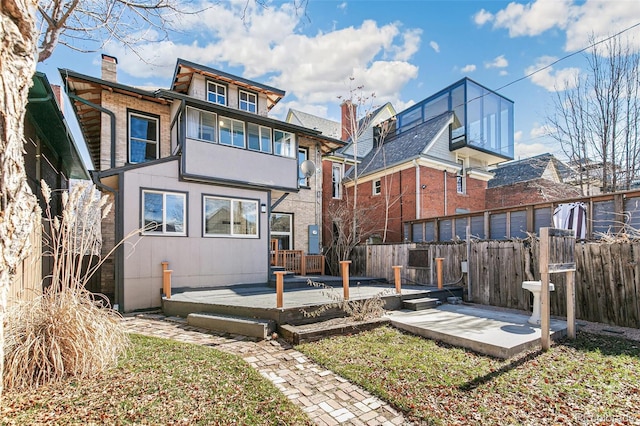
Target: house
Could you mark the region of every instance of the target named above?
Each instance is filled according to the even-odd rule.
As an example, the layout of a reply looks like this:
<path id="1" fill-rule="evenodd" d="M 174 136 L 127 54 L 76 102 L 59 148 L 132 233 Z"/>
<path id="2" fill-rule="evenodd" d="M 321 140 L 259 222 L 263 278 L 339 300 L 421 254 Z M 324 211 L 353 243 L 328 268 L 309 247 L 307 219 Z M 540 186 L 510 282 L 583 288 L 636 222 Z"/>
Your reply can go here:
<path id="1" fill-rule="evenodd" d="M 533 157 L 501 164 L 492 170 L 494 178 L 489 181 L 486 193 L 486 209 L 523 205 L 583 196 L 580 189 L 566 182 L 575 181 L 574 172 L 570 167 L 560 161 L 551 154 L 546 153 Z"/>
<path id="2" fill-rule="evenodd" d="M 89 179 L 89 175 L 63 113 L 60 86 L 51 85 L 44 73 L 36 72 L 33 78 L 33 85 L 29 91 L 24 126 L 24 157 L 27 179 L 30 189 L 37 197 L 43 213 L 47 207 L 41 193 L 41 180 L 45 181 L 52 190 L 52 199 L 50 204 L 51 216 L 58 216 L 61 212 L 61 201 L 59 189 L 68 189 L 72 179 Z M 33 249 L 30 257 L 24 261 L 10 289 L 9 301 L 18 299 L 29 300 L 42 293 L 43 278 L 48 276 L 52 271 L 51 258 L 42 255 L 50 249 L 42 242 L 42 229 L 35 229 L 31 239 Z"/>
<path id="3" fill-rule="evenodd" d="M 408 237 L 403 226 L 404 221 L 484 209 L 487 184 L 493 176 L 489 167 L 513 158 L 513 102 L 469 79 L 465 78 L 399 113 L 391 120 L 376 127 L 376 133 L 385 137 L 375 139 L 372 148 L 358 163 L 357 172 L 353 166 L 342 181 L 346 191 L 351 195 L 357 185 L 357 208 L 367 217 L 362 222 L 360 241 L 400 242 Z"/>
<path id="4" fill-rule="evenodd" d="M 103 246 L 105 251 L 130 234 L 137 236 L 118 249 L 101 269 L 102 291 L 109 294 L 123 312 L 160 306 L 164 261 L 172 272 L 172 286 L 186 288 L 208 288 L 268 281 L 271 243 L 272 238 L 283 247 L 304 247 L 304 251 L 318 251 L 319 205 L 315 189 L 321 187 L 321 175 L 313 172 L 322 155 L 343 145 L 339 140 L 324 136 L 318 131 L 271 118 L 267 114 L 285 95 L 283 90 L 178 58 L 170 88 L 150 91 L 117 82 L 117 58 L 103 54 L 101 79 L 64 69 L 60 71 L 95 167 L 91 177 L 104 193 L 111 194 L 115 205 L 112 215 L 103 221 Z"/>

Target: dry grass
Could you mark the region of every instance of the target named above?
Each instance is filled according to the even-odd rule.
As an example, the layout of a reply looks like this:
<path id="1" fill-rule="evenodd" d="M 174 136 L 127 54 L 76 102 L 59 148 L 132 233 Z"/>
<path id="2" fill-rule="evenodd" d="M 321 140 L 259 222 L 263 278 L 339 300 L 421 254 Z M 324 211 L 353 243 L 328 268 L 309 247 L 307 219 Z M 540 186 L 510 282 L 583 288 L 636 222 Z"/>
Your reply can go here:
<path id="1" fill-rule="evenodd" d="M 100 222 L 110 209 L 106 197 L 99 197 L 95 188 L 78 185 L 70 193 L 62 192 L 62 217 L 52 217 L 50 207 L 46 210 L 50 251 L 46 254 L 52 258 L 53 268 L 50 285 L 41 296 L 32 301 L 19 303 L 4 316 L 5 340 L 5 358 L 3 382 L 6 389 L 21 389 L 37 387 L 49 382 L 56 382 L 71 376 L 82 378 L 92 377 L 117 364 L 118 357 L 128 345 L 128 337 L 119 321 L 120 315 L 108 307 L 108 300 L 85 290 L 85 284 L 103 261 L 99 256 L 101 245 Z M 43 181 L 42 191 L 48 206 L 51 198 L 51 191 Z M 93 261 L 83 267 L 83 259 L 89 255 Z"/>

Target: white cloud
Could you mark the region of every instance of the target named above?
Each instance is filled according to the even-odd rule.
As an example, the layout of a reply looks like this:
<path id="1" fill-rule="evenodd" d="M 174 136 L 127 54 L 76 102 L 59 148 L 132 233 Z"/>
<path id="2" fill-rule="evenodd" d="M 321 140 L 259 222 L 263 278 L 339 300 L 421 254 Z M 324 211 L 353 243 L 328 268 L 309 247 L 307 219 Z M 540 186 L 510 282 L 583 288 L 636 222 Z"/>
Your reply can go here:
<path id="1" fill-rule="evenodd" d="M 485 64 L 485 68 L 506 68 L 509 64 L 507 59 L 506 59 L 504 55 L 500 55 L 492 60 L 493 61 L 487 62 Z"/>
<path id="2" fill-rule="evenodd" d="M 528 158 L 550 152 L 549 148 L 550 147 L 542 143 L 514 143 L 514 156 L 515 160 L 520 159 Z"/>
<path id="3" fill-rule="evenodd" d="M 525 5 L 518 3 L 512 2 L 504 9 L 496 13 L 493 22 L 494 28 L 503 28 L 508 29 L 510 37 L 525 36 L 531 36 L 538 35 L 554 27 L 564 28 L 568 20 L 572 13 L 572 0 L 537 0 L 531 3 Z"/>
<path id="4" fill-rule="evenodd" d="M 437 53 L 441 52 L 440 51 L 440 48 L 438 43 L 434 41 L 430 41 L 429 46 Z"/>
<path id="5" fill-rule="evenodd" d="M 133 76 L 145 78 L 158 77 L 170 79 L 173 73 L 176 58 L 181 58 L 246 77 L 286 90 L 288 95 L 281 102 L 283 106 L 296 101 L 307 110 L 317 108 L 324 103 L 338 104 L 337 97 L 349 94 L 350 77 L 355 77 L 354 85 L 364 85 L 366 91 L 375 91 L 378 102 L 391 101 L 395 104 L 404 85 L 418 76 L 418 69 L 409 59 L 419 50 L 422 34 L 420 29 L 404 28 L 400 22 L 383 25 L 368 19 L 359 25 L 308 35 L 302 34 L 298 27 L 304 18 L 289 5 L 270 3 L 268 7 L 258 7 L 253 1 L 248 4 L 244 1 L 217 2 L 201 13 L 183 16 L 174 24 L 186 37 L 140 45 L 137 51 L 146 61 L 141 61 L 127 49 L 110 45 L 108 52 L 118 57 L 120 70 Z M 244 12 L 244 26 L 240 23 Z M 276 106 L 275 112 L 284 107 Z M 164 87 L 170 86 L 168 80 Z"/>
<path id="6" fill-rule="evenodd" d="M 461 73 L 471 73 L 475 71 L 476 69 L 476 65 L 472 64 L 467 64 L 469 65 L 465 65 L 461 70 L 460 69 Z"/>
<path id="7" fill-rule="evenodd" d="M 521 141 L 521 139 L 522 141 L 523 131 L 519 130 L 514 133 L 514 142 L 517 143 Z"/>
<path id="8" fill-rule="evenodd" d="M 346 10 L 347 6 L 347 2 L 344 2 L 340 3 L 337 7 L 337 8 L 342 10 Z"/>
<path id="9" fill-rule="evenodd" d="M 530 138 L 534 139 L 537 138 L 546 137 L 552 134 L 554 130 L 549 124 L 542 124 L 535 122 L 537 123 L 534 123 L 530 131 Z"/>
<path id="10" fill-rule="evenodd" d="M 580 69 L 572 67 L 556 70 L 552 66 L 548 66 L 558 58 L 548 56 L 544 56 L 537 59 L 535 64 L 525 69 L 525 76 L 535 72 L 530 78 L 533 83 L 546 89 L 551 92 L 559 91 L 575 87 L 576 80 L 579 77 Z"/>
<path id="11" fill-rule="evenodd" d="M 501 70 L 499 73 L 500 76 L 507 76 L 509 73 L 505 70 Z"/>
<path id="12" fill-rule="evenodd" d="M 487 11 L 483 9 L 482 9 L 474 15 L 474 21 L 477 25 L 482 26 L 488 22 L 489 22 L 493 21 L 494 17 L 494 15 Z"/>

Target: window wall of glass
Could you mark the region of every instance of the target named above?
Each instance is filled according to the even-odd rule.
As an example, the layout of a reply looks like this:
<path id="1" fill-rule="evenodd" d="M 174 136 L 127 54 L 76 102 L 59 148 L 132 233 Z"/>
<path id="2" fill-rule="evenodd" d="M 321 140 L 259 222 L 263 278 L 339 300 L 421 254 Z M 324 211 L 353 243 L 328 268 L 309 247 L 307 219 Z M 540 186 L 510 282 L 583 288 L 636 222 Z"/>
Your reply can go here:
<path id="1" fill-rule="evenodd" d="M 513 158 L 514 150 L 513 102 L 506 98 L 470 80 L 465 78 L 397 115 L 397 134 L 401 133 L 429 120 L 447 111 L 453 111 L 454 119 L 451 129 L 451 150 L 469 147 L 508 158 Z"/>
<path id="2" fill-rule="evenodd" d="M 286 157 L 295 158 L 297 153 L 296 148 L 295 137 L 293 133 L 231 118 L 222 116 L 218 114 L 188 106 L 186 110 L 187 126 L 187 138 L 236 147 Z"/>

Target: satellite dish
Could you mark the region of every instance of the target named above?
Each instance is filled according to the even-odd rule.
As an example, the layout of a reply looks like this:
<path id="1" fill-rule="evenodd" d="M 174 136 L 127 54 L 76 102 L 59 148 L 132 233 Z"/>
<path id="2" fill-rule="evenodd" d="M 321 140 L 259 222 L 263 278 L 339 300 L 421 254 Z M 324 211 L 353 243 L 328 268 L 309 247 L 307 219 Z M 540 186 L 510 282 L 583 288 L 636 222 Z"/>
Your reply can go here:
<path id="1" fill-rule="evenodd" d="M 314 163 L 310 160 L 306 160 L 300 165 L 300 169 L 304 176 L 308 178 L 309 177 L 313 176 L 315 173 L 316 168 Z"/>

